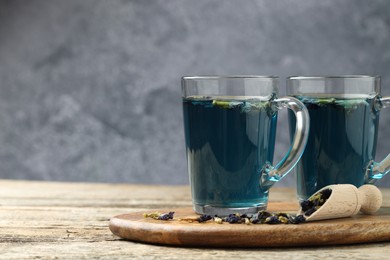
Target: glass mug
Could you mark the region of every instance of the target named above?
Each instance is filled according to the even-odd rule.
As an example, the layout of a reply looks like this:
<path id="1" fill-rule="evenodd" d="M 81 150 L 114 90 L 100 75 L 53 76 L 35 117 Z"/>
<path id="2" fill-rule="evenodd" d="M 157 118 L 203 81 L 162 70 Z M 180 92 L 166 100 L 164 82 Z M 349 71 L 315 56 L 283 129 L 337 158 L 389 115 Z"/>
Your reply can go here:
<path id="1" fill-rule="evenodd" d="M 380 97 L 380 77 L 374 76 L 347 75 L 345 76 L 332 76 L 326 77 L 308 76 L 288 77 L 287 82 L 287 94 L 296 98 L 304 103 L 310 113 L 310 132 L 306 148 L 301 159 L 296 166 L 297 186 L 298 199 L 302 201 L 323 187 L 332 184 L 341 184 L 345 183 L 352 184 L 358 187 L 364 184 L 371 184 L 380 179 L 390 170 L 390 154 L 381 163 L 374 162 L 376 150 L 379 116 L 380 109 L 390 105 L 390 97 Z M 295 125 L 295 117 L 289 114 L 291 136 L 293 134 Z"/>
<path id="2" fill-rule="evenodd" d="M 307 110 L 301 102 L 291 97 L 277 99 L 278 89 L 278 78 L 271 76 L 196 76 L 182 78 L 183 111 L 188 169 L 194 210 L 200 214 L 219 215 L 223 216 L 232 213 L 254 213 L 266 208 L 268 200 L 268 191 L 271 186 L 287 174 L 294 166 L 301 156 L 308 137 L 309 118 Z M 275 167 L 271 164 L 273 160 L 277 119 L 277 111 L 282 108 L 289 108 L 296 117 L 297 124 L 290 150 L 284 158 Z"/>

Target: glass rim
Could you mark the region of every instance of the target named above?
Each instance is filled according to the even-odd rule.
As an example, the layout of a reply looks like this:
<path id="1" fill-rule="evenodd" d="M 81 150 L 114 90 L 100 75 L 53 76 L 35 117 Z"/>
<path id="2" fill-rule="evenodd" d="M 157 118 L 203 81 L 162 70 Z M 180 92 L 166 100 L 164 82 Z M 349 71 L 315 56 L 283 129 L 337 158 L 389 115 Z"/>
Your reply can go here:
<path id="1" fill-rule="evenodd" d="M 382 78 L 378 75 L 326 75 L 322 76 L 318 75 L 314 75 L 312 76 L 291 76 L 287 77 L 287 80 L 316 80 L 335 79 L 352 79 L 350 80 L 357 79 L 378 79 Z"/>
<path id="2" fill-rule="evenodd" d="M 197 76 L 184 76 L 183 75 L 182 80 L 209 80 L 228 79 L 279 79 L 279 77 L 278 76 L 270 75 L 201 75 Z"/>

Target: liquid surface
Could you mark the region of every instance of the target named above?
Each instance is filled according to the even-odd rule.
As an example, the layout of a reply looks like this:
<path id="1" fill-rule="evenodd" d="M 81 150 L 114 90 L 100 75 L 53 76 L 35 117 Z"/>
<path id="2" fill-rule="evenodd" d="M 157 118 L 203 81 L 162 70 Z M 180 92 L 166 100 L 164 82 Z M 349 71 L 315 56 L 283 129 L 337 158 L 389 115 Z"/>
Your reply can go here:
<path id="1" fill-rule="evenodd" d="M 310 115 L 310 130 L 308 142 L 302 157 L 295 169 L 297 181 L 298 198 L 303 201 L 323 187 L 332 184 L 352 184 L 358 187 L 364 184 L 364 177 L 366 169 L 369 164 L 375 157 L 379 113 L 374 108 L 374 99 L 370 97 L 349 98 L 345 96 L 328 98 L 318 97 L 295 96 L 306 105 Z M 290 131 L 291 136 L 295 128 L 295 117 L 289 111 Z"/>
<path id="2" fill-rule="evenodd" d="M 194 98 L 183 99 L 184 120 L 188 166 L 193 200 L 196 205 L 210 205 L 214 207 L 229 208 L 251 207 L 266 204 L 268 194 L 260 190 L 259 183 L 259 174 L 264 165 L 268 162 L 272 162 L 274 150 L 277 114 L 271 107 L 269 101 L 239 100 L 222 100 Z"/>

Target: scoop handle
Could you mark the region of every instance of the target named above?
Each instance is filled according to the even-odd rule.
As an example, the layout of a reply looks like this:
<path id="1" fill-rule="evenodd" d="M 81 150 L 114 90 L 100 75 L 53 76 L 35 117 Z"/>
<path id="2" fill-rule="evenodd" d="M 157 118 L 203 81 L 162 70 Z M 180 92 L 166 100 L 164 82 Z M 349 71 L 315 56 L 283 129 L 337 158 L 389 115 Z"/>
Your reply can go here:
<path id="1" fill-rule="evenodd" d="M 375 186 L 373 185 L 362 185 L 362 186 L 358 188 L 359 204 L 360 202 L 361 206 L 360 211 L 365 214 L 372 214 L 378 211 L 382 204 L 383 199 L 381 191 Z"/>

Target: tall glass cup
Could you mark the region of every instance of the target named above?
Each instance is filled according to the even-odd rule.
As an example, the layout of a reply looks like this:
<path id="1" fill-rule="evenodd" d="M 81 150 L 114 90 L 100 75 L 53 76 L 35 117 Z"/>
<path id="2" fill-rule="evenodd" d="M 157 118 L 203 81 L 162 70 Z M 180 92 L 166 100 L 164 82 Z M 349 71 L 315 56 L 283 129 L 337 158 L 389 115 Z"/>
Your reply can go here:
<path id="1" fill-rule="evenodd" d="M 390 171 L 390 156 L 388 156 L 380 163 L 374 162 L 376 150 L 380 109 L 390 105 L 390 97 L 381 97 L 380 84 L 380 76 L 347 75 L 345 76 L 330 76 L 326 77 L 316 76 L 302 77 L 304 76 L 291 77 L 287 78 L 287 94 L 296 98 L 304 103 L 310 113 L 310 130 L 309 139 L 303 155 L 296 168 L 298 199 L 304 200 L 323 187 L 332 184 L 352 184 L 358 187 L 364 184 L 373 183 Z M 289 118 L 291 135 L 293 135 L 295 124 L 295 117 L 291 114 Z"/>
<path id="2" fill-rule="evenodd" d="M 307 140 L 309 120 L 307 110 L 301 102 L 291 97 L 277 98 L 278 90 L 278 78 L 270 76 L 196 76 L 196 77 L 182 77 L 182 87 L 184 122 L 188 168 L 194 209 L 198 214 L 225 215 L 232 213 L 255 213 L 267 206 L 269 188 L 287 174 L 300 158 Z M 289 108 L 295 116 L 297 122 L 292 144 L 288 153 L 276 166 L 272 165 L 274 150 L 277 120 L 277 111 L 282 108 Z"/>

